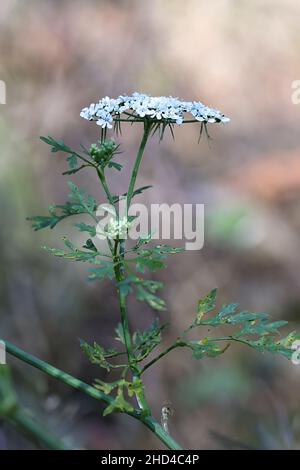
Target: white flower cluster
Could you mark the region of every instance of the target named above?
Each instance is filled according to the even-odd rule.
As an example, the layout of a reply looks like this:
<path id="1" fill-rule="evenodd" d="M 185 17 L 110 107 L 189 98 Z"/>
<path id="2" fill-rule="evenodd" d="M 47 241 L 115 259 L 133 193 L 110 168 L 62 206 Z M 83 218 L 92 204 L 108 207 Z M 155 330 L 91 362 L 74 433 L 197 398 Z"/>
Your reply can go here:
<path id="1" fill-rule="evenodd" d="M 127 237 L 127 231 L 131 228 L 132 224 L 132 223 L 128 221 L 127 217 L 120 218 L 122 219 L 117 220 L 113 218 L 110 219 L 105 229 L 104 233 L 106 237 L 111 239 L 115 239 L 118 237 L 122 239 Z"/>
<path id="2" fill-rule="evenodd" d="M 230 119 L 217 110 L 206 106 L 200 102 L 192 101 L 194 102 L 182 101 L 173 97 L 152 97 L 152 96 L 135 92 L 129 96 L 124 96 L 120 95 L 118 98 L 114 99 L 107 97 L 101 98 L 97 104 L 93 103 L 88 107 L 82 109 L 80 116 L 88 120 L 95 120 L 97 124 L 104 128 L 112 128 L 114 117 L 119 117 L 124 111 L 130 120 L 130 116 L 137 119 L 142 119 L 146 117 L 159 121 L 165 120 L 169 123 L 184 124 L 185 113 L 190 113 L 194 120 L 205 123 L 210 123 L 221 122 L 226 124 Z"/>

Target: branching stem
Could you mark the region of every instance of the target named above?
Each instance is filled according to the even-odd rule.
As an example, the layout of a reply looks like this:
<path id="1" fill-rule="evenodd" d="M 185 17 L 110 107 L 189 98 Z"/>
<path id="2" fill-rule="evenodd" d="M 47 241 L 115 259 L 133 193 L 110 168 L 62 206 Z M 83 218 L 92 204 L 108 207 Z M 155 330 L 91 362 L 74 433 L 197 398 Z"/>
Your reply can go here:
<path id="1" fill-rule="evenodd" d="M 9 342 L 4 341 L 7 353 L 36 368 L 43 372 L 75 389 L 79 390 L 94 399 L 105 402 L 108 405 L 112 403 L 113 399 L 99 390 L 74 377 L 39 359 L 17 347 Z M 182 450 L 181 446 L 167 433 L 164 430 L 160 424 L 151 416 L 146 415 L 145 413 L 139 410 L 135 410 L 131 412 L 126 412 L 126 414 L 140 421 L 149 429 L 165 444 L 168 449 L 175 450 Z"/>

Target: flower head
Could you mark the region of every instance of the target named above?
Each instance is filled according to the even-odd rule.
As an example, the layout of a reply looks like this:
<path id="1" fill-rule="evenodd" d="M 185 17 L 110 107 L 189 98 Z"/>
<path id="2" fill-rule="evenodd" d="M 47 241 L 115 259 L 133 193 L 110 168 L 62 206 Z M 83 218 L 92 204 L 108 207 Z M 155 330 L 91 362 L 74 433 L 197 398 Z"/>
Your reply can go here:
<path id="1" fill-rule="evenodd" d="M 186 122 L 191 122 L 198 121 L 205 124 L 210 123 L 225 123 L 231 120 L 218 110 L 204 105 L 203 103 L 194 101 L 192 102 L 182 101 L 171 96 L 167 97 L 163 96 L 155 97 L 148 95 L 135 92 L 131 96 L 121 95 L 115 99 L 107 97 L 101 98 L 97 104 L 93 103 L 88 107 L 82 109 L 80 116 L 85 119 L 94 121 L 103 128 L 112 128 L 112 122 L 119 119 L 121 114 L 125 114 L 129 122 L 136 121 L 142 121 L 147 119 L 157 123 L 164 122 L 168 124 L 176 124 L 180 125 Z M 187 114 L 191 115 L 192 119 L 185 119 Z"/>

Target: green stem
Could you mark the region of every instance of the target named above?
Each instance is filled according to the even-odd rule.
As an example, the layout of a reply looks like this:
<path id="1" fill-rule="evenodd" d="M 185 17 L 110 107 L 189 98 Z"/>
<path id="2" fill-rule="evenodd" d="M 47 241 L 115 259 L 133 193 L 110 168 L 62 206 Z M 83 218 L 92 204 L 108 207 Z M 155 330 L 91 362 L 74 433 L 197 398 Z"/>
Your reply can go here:
<path id="1" fill-rule="evenodd" d="M 129 366 L 133 376 L 133 382 L 139 380 L 140 369 L 137 366 L 137 362 L 133 352 L 126 301 L 126 297 L 122 292 L 119 285 L 125 278 L 125 269 L 124 265 L 125 251 L 125 240 L 121 239 L 122 240 L 116 240 L 114 246 L 110 240 L 108 240 L 109 246 L 113 257 L 115 277 L 118 285 L 117 288 L 118 298 L 125 345 Z M 150 130 L 151 125 L 145 124 L 143 137 L 137 156 L 131 178 L 129 190 L 127 194 L 127 201 L 129 201 L 129 206 L 134 190 L 135 182 L 139 166 Z M 117 210 L 114 199 L 110 191 L 106 181 L 104 172 L 97 166 L 97 173 L 108 200 L 115 209 L 117 214 Z M 150 409 L 144 395 L 143 387 L 142 385 L 137 393 L 137 400 L 141 410 L 150 415 Z"/>
<path id="2" fill-rule="evenodd" d="M 168 449 L 173 450 L 183 450 L 183 449 L 162 427 L 154 418 L 150 416 L 146 416 L 146 417 L 140 419 L 156 436 L 159 439 L 166 445 Z"/>
<path id="3" fill-rule="evenodd" d="M 138 172 L 140 165 L 144 152 L 147 141 L 151 131 L 152 126 L 151 122 L 149 122 L 145 121 L 144 126 L 144 131 L 140 146 L 137 155 L 133 169 L 127 194 L 127 214 L 129 209 L 131 201 L 134 191 L 135 184 Z"/>
<path id="4" fill-rule="evenodd" d="M 8 353 L 32 366 L 70 386 L 75 389 L 79 390 L 91 397 L 99 401 L 103 401 L 108 405 L 114 400 L 95 388 L 66 373 L 43 361 L 20 349 L 14 345 L 6 341 L 4 341 Z M 157 437 L 160 440 L 166 445 L 166 447 L 172 450 L 180 450 L 182 449 L 178 443 L 167 433 L 164 430 L 156 420 L 152 416 L 148 416 L 138 410 L 135 410 L 131 412 L 126 412 L 128 415 L 140 421 L 152 431 Z"/>
<path id="5" fill-rule="evenodd" d="M 179 340 L 178 340 L 165 350 L 153 359 L 146 364 L 143 368 L 141 373 L 143 373 L 150 367 L 157 362 L 166 355 L 173 350 L 179 347 L 185 347 L 186 345 L 186 343 L 182 342 Z"/>
<path id="6" fill-rule="evenodd" d="M 126 298 L 119 290 L 119 296 L 120 306 L 125 342 L 127 341 L 126 348 L 128 351 L 128 356 L 131 362 L 131 368 L 133 376 L 133 382 L 140 381 L 140 377 L 141 371 L 137 365 L 137 361 L 133 351 L 127 311 Z M 126 207 L 126 213 L 128 216 L 128 213 L 133 195 L 137 176 L 147 142 L 152 126 L 150 122 L 145 121 L 144 126 L 144 132 L 137 154 L 130 180 L 129 187 L 127 192 Z M 143 383 L 136 394 L 137 401 L 140 409 L 148 415 L 151 414 L 150 408 L 145 396 Z M 124 270 L 125 246 L 125 240 L 121 240 L 120 245 L 119 258 L 123 263 L 122 267 L 116 269 L 116 277 L 118 282 L 122 281 L 125 277 Z"/>
<path id="7" fill-rule="evenodd" d="M 85 393 L 93 398 L 104 401 L 108 406 L 114 400 L 95 388 L 68 374 L 47 363 L 20 349 L 8 341 L 4 341 L 7 352 L 15 357 L 49 375 L 72 387 Z"/>
<path id="8" fill-rule="evenodd" d="M 135 361 L 134 356 L 132 350 L 132 344 L 131 337 L 129 329 L 129 323 L 127 310 L 126 299 L 118 284 L 117 289 L 121 318 L 121 322 L 123 330 L 126 351 L 130 368 L 135 372 Z M 119 258 L 118 256 L 114 260 L 115 264 L 114 269 L 117 284 L 121 283 L 124 279 L 123 266 L 123 262 L 118 264 Z"/>
<path id="9" fill-rule="evenodd" d="M 114 207 L 115 207 L 114 200 L 112 194 L 111 194 L 107 184 L 105 176 L 103 171 L 98 167 L 97 168 L 97 173 L 102 185 L 106 195 L 108 199 L 110 204 Z"/>

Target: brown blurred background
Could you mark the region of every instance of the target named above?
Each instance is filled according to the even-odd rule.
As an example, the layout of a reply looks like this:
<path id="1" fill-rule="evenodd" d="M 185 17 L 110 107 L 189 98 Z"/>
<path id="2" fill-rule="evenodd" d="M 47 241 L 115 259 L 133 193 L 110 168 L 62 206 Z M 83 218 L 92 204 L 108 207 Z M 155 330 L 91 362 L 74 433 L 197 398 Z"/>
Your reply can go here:
<path id="1" fill-rule="evenodd" d="M 292 82 L 300 78 L 300 3 L 296 0 L 247 0 L 133 1 L 2 0 L 0 8 L 0 79 L 6 81 L 7 105 L 0 105 L 1 167 L 0 176 L 1 239 L 0 260 L 0 336 L 90 383 L 97 377 L 107 378 L 102 371 L 89 364 L 79 349 L 78 337 L 108 345 L 118 321 L 118 310 L 113 287 L 109 282 L 85 284 L 86 267 L 53 258 L 39 248 L 44 244 L 59 246 L 61 235 L 77 236 L 66 223 L 51 231 L 33 232 L 25 218 L 29 215 L 46 213 L 49 204 L 64 202 L 67 193 L 64 157 L 54 154 L 39 139 L 40 135 L 51 135 L 75 147 L 93 142 L 98 138 L 99 128 L 79 118 L 80 109 L 105 95 L 114 96 L 135 91 L 199 100 L 220 109 L 233 120 L 227 126 L 211 126 L 212 141 L 209 147 L 205 138 L 197 145 L 198 129 L 193 125 L 175 129 L 175 144 L 169 136 L 160 145 L 154 137 L 148 145 L 139 180 L 140 185 L 153 183 L 154 189 L 140 199 L 148 202 L 206 203 L 206 240 L 203 250 L 172 257 L 166 270 L 155 275 L 166 283 L 165 297 L 170 308 L 159 317 L 172 322 L 163 339 L 166 345 L 193 319 L 197 299 L 215 286 L 219 286 L 220 302 L 239 302 L 243 308 L 267 312 L 278 318 L 290 320 L 293 329 L 299 324 L 300 298 L 300 215 L 298 207 L 300 196 L 300 106 L 292 103 Z M 185 448 L 300 448 L 299 369 L 284 359 L 256 353 L 244 348 L 233 347 L 221 358 L 194 361 L 188 351 L 173 352 L 147 374 L 148 397 L 158 419 L 163 402 L 170 401 L 176 411 L 169 428 Z M 101 405 L 9 357 L 19 401 L 47 427 L 75 447 L 103 449 L 161 448 L 160 444 L 135 421 L 118 415 L 101 418 Z M 142 130 L 137 126 L 124 130 L 121 140 L 125 167 L 129 169 Z M 33 444 L 4 423 L 0 427 L 0 448 L 34 448 Z M 131 318 L 133 327 L 146 328 L 156 315 L 142 304 L 131 301 Z M 98 197 L 99 192 L 96 179 L 88 172 L 73 180 Z M 123 175 L 114 178 L 112 184 L 119 195 L 127 189 Z"/>

